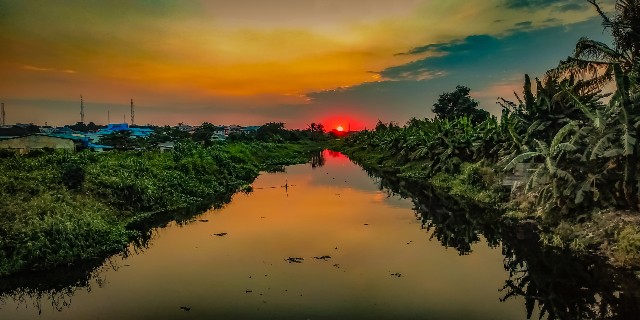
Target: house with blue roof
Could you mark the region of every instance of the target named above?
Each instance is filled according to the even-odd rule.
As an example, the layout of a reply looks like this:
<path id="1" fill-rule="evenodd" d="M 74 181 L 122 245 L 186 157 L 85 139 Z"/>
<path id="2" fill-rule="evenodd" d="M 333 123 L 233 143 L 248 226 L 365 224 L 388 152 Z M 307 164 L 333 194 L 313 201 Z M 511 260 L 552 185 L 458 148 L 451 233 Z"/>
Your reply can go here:
<path id="1" fill-rule="evenodd" d="M 140 137 L 145 138 L 149 136 L 154 133 L 154 130 L 149 128 L 131 127 L 126 123 L 119 123 L 115 124 L 108 124 L 107 128 L 101 129 L 96 132 L 98 139 L 102 136 L 111 134 L 117 132 L 126 131 L 130 132 L 132 137 Z"/>

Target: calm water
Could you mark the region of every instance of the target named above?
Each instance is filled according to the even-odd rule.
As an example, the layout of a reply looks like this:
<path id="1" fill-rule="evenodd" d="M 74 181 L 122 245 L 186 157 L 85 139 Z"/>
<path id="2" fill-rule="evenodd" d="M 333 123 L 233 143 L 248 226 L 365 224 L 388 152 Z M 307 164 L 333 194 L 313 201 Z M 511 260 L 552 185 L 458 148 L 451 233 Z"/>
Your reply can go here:
<path id="1" fill-rule="evenodd" d="M 262 174 L 253 184 L 254 190 L 250 195 L 238 194 L 222 209 L 208 211 L 186 224 L 170 223 L 167 227 L 155 229 L 147 248 L 133 247 L 127 257 L 113 257 L 99 267 L 79 276 L 82 280 L 60 280 L 66 284 L 59 287 L 38 283 L 4 294 L 0 307 L 0 319 L 366 319 L 527 319 L 527 305 L 534 303 L 536 310 L 552 303 L 543 296 L 558 293 L 538 290 L 525 299 L 526 293 L 517 290 L 533 286 L 520 276 L 531 276 L 522 263 L 538 268 L 527 258 L 528 248 L 504 247 L 496 237 L 504 237 L 505 232 L 495 228 L 489 230 L 471 218 L 474 209 L 455 207 L 465 213 L 458 217 L 431 196 L 421 200 L 404 199 L 381 186 L 392 182 L 371 177 L 341 154 L 325 151 L 313 164 L 286 167 L 286 172 Z M 583 307 L 576 315 L 586 314 L 600 304 L 588 298 L 598 299 L 598 287 L 582 297 L 566 288 L 561 289 L 570 296 L 558 303 Z M 556 255 L 541 260 L 565 265 Z M 575 280 L 576 292 L 590 291 Z M 429 211 L 433 216 L 418 215 L 415 209 Z M 629 302 L 638 303 L 637 296 Z M 517 230 L 515 237 L 523 238 Z"/>

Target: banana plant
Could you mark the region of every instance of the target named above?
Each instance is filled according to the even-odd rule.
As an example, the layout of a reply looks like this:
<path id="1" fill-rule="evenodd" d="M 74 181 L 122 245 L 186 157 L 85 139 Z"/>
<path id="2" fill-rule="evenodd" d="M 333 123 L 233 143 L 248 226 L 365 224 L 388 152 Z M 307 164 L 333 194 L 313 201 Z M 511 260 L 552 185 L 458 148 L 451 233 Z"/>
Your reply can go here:
<path id="1" fill-rule="evenodd" d="M 535 170 L 527 182 L 525 191 L 529 192 L 535 189 L 538 196 L 538 203 L 543 204 L 550 204 L 557 203 L 560 198 L 569 195 L 566 192 L 575 186 L 576 180 L 570 171 L 563 168 L 562 163 L 568 158 L 572 158 L 573 152 L 577 150 L 576 143 L 579 129 L 576 122 L 572 121 L 564 126 L 554 137 L 550 145 L 543 141 L 535 139 L 536 151 L 527 151 L 516 156 L 505 166 L 504 171 L 512 170 L 518 164 L 532 159 L 537 161 Z M 567 142 L 564 140 L 571 135 Z"/>

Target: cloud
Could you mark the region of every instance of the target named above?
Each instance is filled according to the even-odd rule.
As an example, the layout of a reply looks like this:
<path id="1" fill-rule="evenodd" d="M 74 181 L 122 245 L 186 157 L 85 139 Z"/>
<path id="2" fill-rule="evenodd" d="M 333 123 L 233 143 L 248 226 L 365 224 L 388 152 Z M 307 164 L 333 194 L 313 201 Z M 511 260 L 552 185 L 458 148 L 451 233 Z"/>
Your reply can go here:
<path id="1" fill-rule="evenodd" d="M 511 73 L 505 70 L 522 70 L 523 72 L 540 71 L 541 64 L 547 69 L 554 67 L 559 61 L 572 53 L 575 43 L 580 37 L 590 34 L 595 30 L 601 29 L 599 19 L 595 18 L 585 22 L 567 26 L 559 26 L 540 29 L 529 29 L 531 21 L 524 21 L 517 24 L 521 29 L 504 36 L 497 36 L 485 34 L 470 36 L 449 42 L 430 44 L 413 48 L 404 54 L 411 55 L 417 55 L 428 53 L 427 57 L 404 64 L 387 68 L 380 72 L 381 78 L 392 80 L 424 80 L 418 76 L 425 74 L 450 75 L 466 73 L 469 78 L 479 77 L 492 78 L 496 75 Z M 594 34 L 607 42 L 607 38 L 601 34 Z"/>
<path id="2" fill-rule="evenodd" d="M 590 4 L 584 0 L 505 0 L 502 5 L 507 8 L 511 9 L 526 10 L 536 10 L 548 8 L 553 8 L 553 9 L 561 12 L 574 11 L 582 11 L 589 8 Z"/>
<path id="3" fill-rule="evenodd" d="M 567 40 L 564 27 L 592 17 L 596 12 L 569 10 L 574 1 L 560 0 L 560 5 L 504 6 L 505 0 L 470 1 L 466 0 L 431 1 L 413 0 L 390 2 L 385 0 L 323 1 L 274 0 L 200 1 L 163 0 L 54 2 L 45 0 L 17 1 L 0 1 L 0 94 L 6 101 L 23 99 L 22 107 L 42 110 L 39 114 L 76 121 L 75 99 L 80 94 L 105 104 L 133 99 L 150 106 L 146 119 L 159 123 L 190 122 L 201 123 L 199 115 L 211 122 L 299 121 L 303 117 L 316 117 L 329 113 L 341 113 L 352 108 L 358 117 L 400 121 L 425 114 L 436 95 L 463 83 L 482 92 L 483 86 L 521 72 L 536 72 L 552 66 L 569 53 L 576 38 Z M 525 31 L 546 30 L 553 25 L 553 32 L 529 37 Z M 37 112 L 21 112 L 21 122 L 29 122 Z M 526 40 L 521 41 L 509 36 L 515 34 Z"/>
<path id="4" fill-rule="evenodd" d="M 29 65 L 24 65 L 23 64 L 22 69 L 30 71 L 43 72 L 53 72 L 60 73 L 73 74 L 78 73 L 74 70 L 68 69 L 58 69 L 46 67 L 41 67 Z"/>
<path id="5" fill-rule="evenodd" d="M 495 102 L 499 96 L 509 99 L 512 91 L 520 91 L 525 73 L 540 77 L 544 75 L 545 71 L 556 66 L 560 60 L 571 54 L 577 40 L 587 34 L 600 41 L 609 42 L 611 39 L 601 33 L 601 26 L 598 17 L 584 22 L 566 26 L 559 26 L 533 30 L 522 30 L 505 36 L 475 35 L 448 42 L 438 43 L 417 47 L 408 51 L 407 55 L 419 56 L 426 53 L 430 55 L 411 62 L 387 68 L 379 72 L 384 81 L 371 82 L 338 90 L 327 90 L 309 94 L 315 106 L 348 106 L 361 114 L 366 114 L 373 118 L 397 121 L 403 123 L 411 117 L 423 118 L 431 116 L 430 109 L 440 93 L 452 91 L 457 84 L 469 86 L 472 90 L 471 95 L 481 102 L 481 106 L 494 114 L 499 114 L 499 108 Z M 422 74 L 438 74 L 441 76 L 424 79 Z"/>

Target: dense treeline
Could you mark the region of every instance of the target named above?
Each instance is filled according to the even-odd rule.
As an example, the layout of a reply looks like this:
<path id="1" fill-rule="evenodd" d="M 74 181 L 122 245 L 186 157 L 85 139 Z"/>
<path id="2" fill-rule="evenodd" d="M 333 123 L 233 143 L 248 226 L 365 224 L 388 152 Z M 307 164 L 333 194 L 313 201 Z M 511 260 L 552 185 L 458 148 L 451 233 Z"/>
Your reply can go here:
<path id="1" fill-rule="evenodd" d="M 22 270 L 43 269 L 93 258 L 102 258 L 107 254 L 122 250 L 141 232 L 133 227 L 161 212 L 222 197 L 228 197 L 236 191 L 245 190 L 262 169 L 307 161 L 311 150 L 320 150 L 318 144 L 232 143 L 220 143 L 207 147 L 191 142 L 178 143 L 173 152 L 140 152 L 134 151 L 99 153 L 84 152 L 74 153 L 52 153 L 26 156 L 10 155 L 0 159 L 0 214 L 0 277 Z"/>
<path id="2" fill-rule="evenodd" d="M 616 2 L 616 15 L 612 18 L 605 15 L 595 1 L 590 1 L 602 17 L 604 27 L 612 33 L 614 47 L 585 38 L 579 40 L 573 55 L 548 72 L 542 80 L 525 77 L 522 95 L 516 94 L 516 102 L 500 99 L 503 109 L 501 117 L 490 117 L 474 108 L 478 105 L 468 95 L 468 88 L 459 86 L 455 92 L 443 94 L 434 105 L 435 119 L 412 119 L 404 126 L 379 123 L 374 130 L 361 132 L 345 139 L 345 151 L 365 164 L 380 166 L 414 178 L 427 178 L 460 194 L 494 204 L 504 200 L 505 191 L 499 178 L 523 163 L 530 163 L 530 170 L 520 196 L 511 203 L 511 207 L 549 226 L 581 222 L 606 209 L 639 212 L 640 111 L 640 0 L 629 0 Z M 629 251 L 640 252 L 640 229 L 629 225 L 623 230 L 615 230 L 615 236 L 625 235 Z M 602 88 L 614 88 L 612 93 L 606 93 Z"/>
<path id="3" fill-rule="evenodd" d="M 246 131 L 244 130 L 228 131 L 224 134 L 225 130 L 225 126 L 217 126 L 207 122 L 206 121 L 192 131 L 184 131 L 179 127 L 164 126 L 160 127 L 150 127 L 155 131 L 149 136 L 144 138 L 132 136 L 131 132 L 127 131 L 117 131 L 108 135 L 101 137 L 99 144 L 111 146 L 119 150 L 142 150 L 157 149 L 158 144 L 168 142 L 193 142 L 201 144 L 205 146 L 211 146 L 219 142 L 224 140 L 232 142 L 271 142 L 275 143 L 284 142 L 325 141 L 330 137 L 324 131 L 324 127 L 320 124 L 311 123 L 308 128 L 303 130 L 295 129 L 286 129 L 284 123 L 278 122 L 270 122 L 258 127 L 253 127 L 257 130 Z"/>

